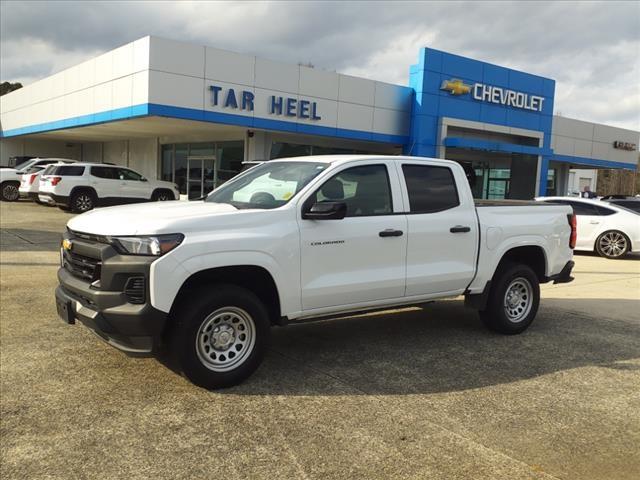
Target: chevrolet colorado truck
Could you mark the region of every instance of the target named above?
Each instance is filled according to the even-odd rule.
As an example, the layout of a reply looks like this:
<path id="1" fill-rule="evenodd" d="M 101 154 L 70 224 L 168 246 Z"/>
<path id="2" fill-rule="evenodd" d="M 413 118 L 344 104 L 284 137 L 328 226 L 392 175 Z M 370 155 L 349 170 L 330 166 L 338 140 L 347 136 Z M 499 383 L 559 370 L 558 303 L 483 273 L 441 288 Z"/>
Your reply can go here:
<path id="1" fill-rule="evenodd" d="M 435 299 L 465 295 L 466 305 L 479 311 L 480 318 L 492 330 L 505 334 L 519 334 L 531 324 L 538 310 L 541 282 L 571 282 L 572 258 L 576 234 L 575 219 L 569 206 L 519 201 L 474 201 L 463 167 L 452 161 L 424 158 L 352 155 L 348 156 L 316 156 L 268 161 L 246 170 L 199 201 L 175 201 L 99 209 L 71 218 L 64 233 L 60 255 L 59 284 L 55 293 L 58 314 L 70 325 L 78 320 L 111 345 L 134 356 L 168 351 L 185 376 L 195 384 L 210 389 L 232 386 L 244 380 L 258 367 L 267 349 L 271 326 L 393 307 L 424 304 Z"/>

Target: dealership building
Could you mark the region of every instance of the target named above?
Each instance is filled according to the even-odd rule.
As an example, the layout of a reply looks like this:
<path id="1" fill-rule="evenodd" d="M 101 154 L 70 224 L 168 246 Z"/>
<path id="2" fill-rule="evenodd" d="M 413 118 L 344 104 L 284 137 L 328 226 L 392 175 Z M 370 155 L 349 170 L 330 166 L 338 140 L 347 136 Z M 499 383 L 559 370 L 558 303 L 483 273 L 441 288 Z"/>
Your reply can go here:
<path id="1" fill-rule="evenodd" d="M 637 169 L 639 132 L 554 115 L 555 80 L 428 48 L 420 49 L 417 63 L 409 68 L 407 87 L 212 48 L 155 37 L 145 37 L 0 97 L 0 164 L 6 165 L 11 156 L 62 157 L 94 162 L 107 162 L 130 167 L 148 177 L 174 181 L 185 195 L 196 198 L 238 173 L 243 161 L 272 159 L 290 156 L 348 153 L 398 154 L 453 159 L 476 171 L 474 194 L 477 198 L 505 198 L 528 199 L 536 195 L 566 195 L 570 168 Z"/>

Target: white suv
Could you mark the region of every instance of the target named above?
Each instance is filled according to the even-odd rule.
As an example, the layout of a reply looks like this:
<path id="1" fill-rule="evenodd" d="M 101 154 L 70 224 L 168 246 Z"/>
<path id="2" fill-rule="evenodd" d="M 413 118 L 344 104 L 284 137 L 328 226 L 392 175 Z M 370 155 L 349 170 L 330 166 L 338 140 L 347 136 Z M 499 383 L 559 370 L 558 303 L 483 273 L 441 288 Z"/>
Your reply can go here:
<path id="1" fill-rule="evenodd" d="M 43 175 L 40 182 L 40 189 L 38 197 L 41 202 L 58 205 L 63 209 L 68 209 L 79 213 L 87 211 L 99 206 L 105 206 L 148 201 L 162 201 L 179 199 L 178 187 L 170 182 L 149 180 L 140 174 L 128 168 L 113 165 L 89 163 L 75 163 L 75 164 L 58 166 L 47 175 Z"/>
<path id="2" fill-rule="evenodd" d="M 77 162 L 74 160 L 62 160 L 58 163 L 55 163 L 44 166 L 42 165 L 31 167 L 27 172 L 23 174 L 19 189 L 20 198 L 28 198 L 35 201 L 37 203 L 42 203 L 38 198 L 40 182 L 40 178 L 49 174 L 58 166 Z"/>
<path id="3" fill-rule="evenodd" d="M 36 171 L 37 168 L 60 162 L 72 162 L 73 160 L 57 158 L 40 158 L 36 157 L 20 165 L 19 168 L 4 168 L 0 169 L 0 199 L 4 201 L 17 201 L 20 197 L 19 189 L 23 174 L 31 170 Z"/>

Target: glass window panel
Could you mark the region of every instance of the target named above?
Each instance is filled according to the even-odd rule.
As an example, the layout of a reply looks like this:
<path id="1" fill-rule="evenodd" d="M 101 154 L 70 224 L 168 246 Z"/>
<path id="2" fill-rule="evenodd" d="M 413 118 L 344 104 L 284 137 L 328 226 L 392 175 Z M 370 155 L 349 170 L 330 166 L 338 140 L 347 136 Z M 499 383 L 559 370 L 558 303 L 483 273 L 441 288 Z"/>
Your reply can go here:
<path id="1" fill-rule="evenodd" d="M 161 180 L 166 181 L 173 181 L 173 145 L 162 145 L 161 162 Z"/>
<path id="2" fill-rule="evenodd" d="M 407 187 L 411 213 L 433 213 L 449 209 L 459 205 L 459 201 L 454 179 L 451 171 L 448 167 L 443 167 L 412 165 L 403 165 L 402 167 Z"/>
<path id="3" fill-rule="evenodd" d="M 311 145 L 302 145 L 278 142 L 273 142 L 271 150 L 271 159 L 302 156 L 307 156 L 311 155 Z"/>
<path id="4" fill-rule="evenodd" d="M 242 163 L 244 159 L 244 142 L 240 141 L 236 141 L 232 142 L 221 142 L 217 144 L 217 156 L 216 154 L 218 173 L 218 184 L 221 184 L 237 175 L 242 169 Z"/>
<path id="5" fill-rule="evenodd" d="M 187 194 L 187 160 L 189 149 L 188 144 L 177 144 L 175 147 L 175 182 L 178 186 L 179 190 L 181 194 Z"/>

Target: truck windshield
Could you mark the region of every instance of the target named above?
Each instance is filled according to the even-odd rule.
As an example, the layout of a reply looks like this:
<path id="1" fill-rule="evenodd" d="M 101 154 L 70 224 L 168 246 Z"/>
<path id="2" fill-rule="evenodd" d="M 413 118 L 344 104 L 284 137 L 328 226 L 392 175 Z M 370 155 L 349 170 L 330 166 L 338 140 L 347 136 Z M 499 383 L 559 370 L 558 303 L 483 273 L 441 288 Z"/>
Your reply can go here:
<path id="1" fill-rule="evenodd" d="M 314 178 L 328 167 L 329 163 L 311 162 L 286 162 L 268 161 L 254 167 L 215 190 L 206 198 L 206 202 L 230 204 L 239 209 L 257 208 L 262 209 L 271 209 L 279 207 L 287 203 L 305 186 Z"/>

